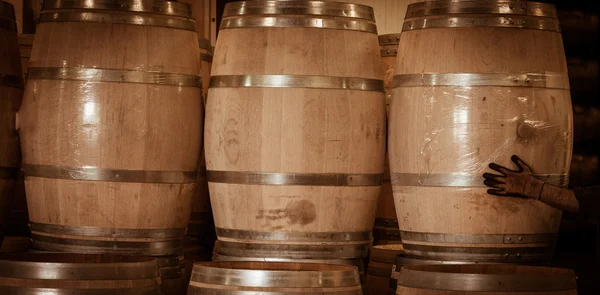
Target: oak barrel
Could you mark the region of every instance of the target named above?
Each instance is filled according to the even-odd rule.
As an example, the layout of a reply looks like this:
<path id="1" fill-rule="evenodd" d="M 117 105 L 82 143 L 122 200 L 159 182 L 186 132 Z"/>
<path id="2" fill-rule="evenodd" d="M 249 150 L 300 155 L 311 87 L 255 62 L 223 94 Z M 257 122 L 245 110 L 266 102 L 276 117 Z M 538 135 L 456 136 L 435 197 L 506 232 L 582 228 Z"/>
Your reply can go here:
<path id="1" fill-rule="evenodd" d="M 571 159 L 573 124 L 566 63 L 555 7 L 548 4 L 519 1 L 437 1 L 413 4 L 409 6 L 398 52 L 389 121 L 389 152 L 395 204 L 405 253 L 414 258 L 447 260 L 505 262 L 529 262 L 545 260 L 551 256 L 561 218 L 561 212 L 537 200 L 517 198 L 500 198 L 488 195 L 482 176 L 491 161 L 512 168 L 511 155 L 517 155 L 531 165 L 537 177 L 555 185 L 566 186 Z"/>
<path id="2" fill-rule="evenodd" d="M 389 245 L 383 245 L 373 246 L 370 253 L 368 266 L 367 267 L 367 271 L 366 284 L 364 292 L 367 295 L 394 294 L 396 289 L 396 280 L 392 278 L 395 262 L 397 256 L 403 254 L 403 248 L 401 244 L 391 244 Z"/>
<path id="3" fill-rule="evenodd" d="M 1 244 L 0 253 L 18 253 L 27 252 L 31 247 L 31 239 L 27 237 L 15 236 L 5 236 Z"/>
<path id="4" fill-rule="evenodd" d="M 562 9 L 558 11 L 558 15 L 561 25 L 561 29 L 563 33 L 565 50 L 568 56 L 585 56 L 592 57 L 597 55 L 598 49 L 598 45 L 600 24 L 598 12 L 592 11 L 586 11 L 574 9 Z M 584 5 L 573 5 L 581 7 Z"/>
<path id="5" fill-rule="evenodd" d="M 160 279 L 157 262 L 154 258 L 126 256 L 69 254 L 53 253 L 49 254 L 35 253 L 13 253 L 0 255 L 0 294 L 88 294 L 92 295 L 109 294 L 129 294 L 160 295 Z"/>
<path id="6" fill-rule="evenodd" d="M 600 185 L 600 169 L 598 156 L 593 156 L 577 154 L 573 154 L 570 170 L 569 185 L 570 188 L 590 186 Z"/>
<path id="7" fill-rule="evenodd" d="M 398 275 L 398 285 L 396 294 L 407 295 L 456 295 L 479 294 L 500 295 L 507 294 L 530 295 L 577 295 L 575 274 L 572 270 L 556 268 L 499 264 L 467 264 L 465 265 L 430 265 L 408 266 L 402 268 Z"/>
<path id="8" fill-rule="evenodd" d="M 233 262 L 215 262 L 195 263 L 192 273 L 187 295 L 214 294 L 230 294 L 234 292 L 261 292 L 285 295 L 286 294 L 349 294 L 358 295 L 362 294 L 358 271 L 356 267 L 341 265 L 305 263 L 250 262 L 241 261 Z"/>
<path id="9" fill-rule="evenodd" d="M 19 56 L 19 50 L 17 38 L 17 26 L 15 20 L 15 15 L 13 5 L 6 2 L 0 1 L 0 56 L 3 56 L 0 60 L 0 172 L 0 242 L 1 244 L 3 234 L 2 225 L 4 224 L 14 189 L 20 161 L 20 151 L 18 134 L 15 130 L 15 116 L 21 102 L 21 98 L 23 93 L 23 81 Z"/>
<path id="10" fill-rule="evenodd" d="M 185 294 L 185 290 L 187 286 L 189 280 L 184 275 L 185 266 L 185 262 L 182 256 L 173 255 L 175 256 L 170 256 L 156 257 L 159 269 L 159 273 L 161 278 L 161 290 L 163 295 L 178 295 Z"/>
<path id="11" fill-rule="evenodd" d="M 28 69 L 28 82 L 19 116 L 27 199 L 34 246 L 43 250 L 88 253 L 113 253 L 157 256 L 178 254 L 181 250 L 190 215 L 202 140 L 203 114 L 198 44 L 192 11 L 189 5 L 172 1 L 151 0 L 110 2 L 98 0 L 84 1 L 69 1 L 47 0 L 44 5 L 37 29 Z"/>
<path id="12" fill-rule="evenodd" d="M 567 58 L 567 64 L 571 89 L 571 93 L 574 104 L 597 105 L 597 98 L 600 91 L 600 75 L 598 61 L 591 59 Z"/>
<path id="13" fill-rule="evenodd" d="M 32 34 L 19 34 L 18 38 L 20 55 L 21 59 L 21 66 L 23 74 L 23 77 L 26 77 L 27 70 L 33 44 L 34 36 L 36 35 Z"/>
<path id="14" fill-rule="evenodd" d="M 372 8 L 360 5 L 315 1 L 248 1 L 227 4 L 216 45 L 208 97 L 205 135 L 209 190 L 219 243 L 218 254 L 242 257 L 259 257 L 301 259 L 353 259 L 366 256 L 374 222 L 377 202 L 381 191 L 385 146 L 385 113 L 381 63 Z"/>

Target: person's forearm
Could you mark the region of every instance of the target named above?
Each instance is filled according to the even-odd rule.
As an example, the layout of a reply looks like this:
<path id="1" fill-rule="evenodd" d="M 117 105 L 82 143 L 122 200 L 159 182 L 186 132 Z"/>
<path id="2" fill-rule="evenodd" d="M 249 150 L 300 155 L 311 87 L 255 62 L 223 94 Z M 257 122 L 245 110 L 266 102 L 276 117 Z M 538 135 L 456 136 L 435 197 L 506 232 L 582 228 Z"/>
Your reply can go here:
<path id="1" fill-rule="evenodd" d="M 579 203 L 573 190 L 565 189 L 555 186 L 546 183 L 543 188 L 539 200 L 555 208 L 566 211 L 573 212 L 579 212 Z"/>

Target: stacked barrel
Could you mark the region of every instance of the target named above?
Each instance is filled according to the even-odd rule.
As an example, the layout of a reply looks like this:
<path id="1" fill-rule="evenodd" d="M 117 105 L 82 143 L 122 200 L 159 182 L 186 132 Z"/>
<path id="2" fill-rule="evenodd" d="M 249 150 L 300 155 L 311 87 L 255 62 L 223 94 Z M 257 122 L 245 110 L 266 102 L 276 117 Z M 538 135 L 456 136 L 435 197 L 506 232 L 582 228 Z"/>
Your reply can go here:
<path id="1" fill-rule="evenodd" d="M 208 100 L 205 132 L 207 171 L 211 202 L 218 239 L 214 253 L 221 259 L 359 262 L 368 252 L 378 199 L 381 192 L 385 145 L 385 112 L 381 62 L 372 8 L 361 5 L 314 1 L 249 1 L 231 3 L 226 5 L 215 49 Z"/>

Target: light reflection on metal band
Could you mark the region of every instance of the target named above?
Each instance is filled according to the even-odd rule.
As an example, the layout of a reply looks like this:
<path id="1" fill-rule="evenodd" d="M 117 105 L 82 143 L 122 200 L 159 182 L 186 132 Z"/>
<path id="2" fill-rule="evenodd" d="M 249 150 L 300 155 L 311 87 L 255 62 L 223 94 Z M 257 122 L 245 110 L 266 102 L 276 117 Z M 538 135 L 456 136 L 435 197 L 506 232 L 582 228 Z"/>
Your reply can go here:
<path id="1" fill-rule="evenodd" d="M 364 241 L 369 241 L 371 237 L 371 231 L 363 232 L 266 232 L 226 229 L 216 227 L 216 233 L 219 238 L 226 238 L 244 240 L 278 241 L 297 242 L 317 242 L 330 243 L 341 242 Z"/>
<path id="2" fill-rule="evenodd" d="M 450 18 L 422 19 L 406 21 L 403 26 L 403 32 L 416 30 L 436 28 L 462 28 L 485 27 L 509 28 L 532 29 L 561 33 L 560 23 L 556 20 L 540 19 L 521 17 L 490 17 L 486 18 L 480 17 L 452 17 Z"/>
<path id="3" fill-rule="evenodd" d="M 100 168 L 91 166 L 77 167 L 71 167 L 47 165 L 39 165 L 23 164 L 23 169 L 25 177 L 35 177 L 61 179 L 75 180 L 94 181 L 119 182 L 148 183 L 195 183 L 197 174 L 195 171 L 157 171 L 135 170 L 124 170 Z"/>
<path id="4" fill-rule="evenodd" d="M 248 87 L 271 88 L 306 88 L 329 89 L 342 89 L 366 91 L 384 92 L 384 85 L 383 80 L 361 78 L 343 77 L 317 76 L 293 75 L 226 75 L 220 76 L 211 76 L 210 88 L 233 88 Z"/>
<path id="5" fill-rule="evenodd" d="M 356 4 L 325 1 L 266 1 L 247 1 L 230 3 L 226 5 L 223 13 L 223 17 L 237 16 L 242 15 L 310 15 L 327 16 L 364 19 L 375 21 L 374 11 L 372 7 Z"/>
<path id="6" fill-rule="evenodd" d="M 224 18 L 221 23 L 220 29 L 243 28 L 308 28 L 329 29 L 342 30 L 359 31 L 369 33 L 377 34 L 377 28 L 374 22 L 363 20 L 358 20 L 338 18 L 333 19 L 312 17 L 292 16 L 279 16 L 275 17 L 253 16 L 244 16 L 242 17 L 234 17 Z"/>
<path id="7" fill-rule="evenodd" d="M 194 265 L 191 278 L 191 282 L 220 286 L 236 286 L 270 288 L 331 288 L 350 287 L 355 286 L 359 288 L 361 283 L 359 277 L 358 271 L 355 267 L 346 265 L 328 265 L 293 263 L 269 262 L 257 262 L 240 261 L 236 262 L 210 262 L 198 263 Z"/>
<path id="8" fill-rule="evenodd" d="M 88 10 L 107 10 L 135 12 L 139 12 L 169 16 L 173 17 L 194 18 L 194 16 L 191 5 L 185 3 L 174 1 L 148 0 L 134 0 L 136 1 L 121 0 L 117 1 L 113 0 L 95 0 L 91 1 L 87 0 L 45 0 L 42 13 L 49 10 L 75 9 Z"/>
<path id="9" fill-rule="evenodd" d="M 449 173 L 424 173 L 420 174 L 416 173 L 391 173 L 392 185 L 395 186 L 406 186 L 429 187 L 486 187 L 483 182 L 484 180 L 482 174 L 471 174 Z M 535 174 L 536 178 L 555 185 L 565 187 L 568 183 L 568 175 L 564 174 Z"/>
<path id="10" fill-rule="evenodd" d="M 39 20 L 40 23 L 49 22 L 74 22 L 97 23 L 102 23 L 121 24 L 143 26 L 161 27 L 186 30 L 191 31 L 195 31 L 195 24 L 193 20 L 187 19 L 161 17 L 139 14 L 129 14 L 125 15 L 121 14 L 116 14 L 97 12 L 47 12 L 41 14 Z"/>
<path id="11" fill-rule="evenodd" d="M 407 256 L 430 260 L 460 261 L 483 262 L 488 263 L 492 262 L 505 263 L 526 263 L 546 261 L 552 257 L 553 253 L 553 245 L 538 247 L 505 247 L 501 248 L 487 247 L 462 247 L 418 245 L 409 243 L 403 241 L 404 252 Z"/>
<path id="12" fill-rule="evenodd" d="M 538 269 L 534 272 L 530 273 L 525 270 L 523 273 L 514 272 L 514 266 L 496 264 L 494 265 L 473 265 L 468 267 L 463 265 L 454 266 L 448 265 L 441 267 L 436 265 L 405 267 L 397 274 L 398 286 L 409 288 L 442 290 L 452 293 L 452 291 L 469 293 L 474 292 L 484 294 L 490 292 L 500 294 L 511 294 L 515 293 L 524 294 L 544 294 L 548 292 L 553 292 L 572 290 L 574 294 L 577 287 L 575 274 L 568 270 L 561 269 L 560 272 L 556 271 Z M 498 273 L 493 273 L 494 269 Z"/>
<path id="13" fill-rule="evenodd" d="M 498 73 L 432 73 L 414 74 L 398 75 L 394 76 L 392 84 L 393 88 L 404 87 L 441 86 L 462 86 L 466 87 L 477 86 L 516 87 L 548 88 L 553 89 L 562 89 L 566 90 L 570 89 L 568 76 L 566 73 L 548 72 L 543 73 L 510 73 L 506 74 Z"/>
<path id="14" fill-rule="evenodd" d="M 241 290 L 232 291 L 228 290 L 225 294 L 222 290 L 218 290 L 218 294 L 229 295 L 281 295 L 304 294 L 310 294 L 312 293 L 289 292 L 270 292 L 262 291 L 258 293 L 255 291 L 239 291 Z M 206 295 L 208 291 L 206 287 L 199 287 L 192 285 L 195 283 L 191 282 L 191 283 L 188 287 L 188 293 L 185 295 Z M 358 287 L 357 290 L 335 292 L 337 291 L 327 291 L 326 294 L 329 295 L 364 295 L 360 287 Z M 320 292 L 315 294 L 324 294 Z M 213 294 L 212 292 L 208 294 Z"/>
<path id="15" fill-rule="evenodd" d="M 208 182 L 219 183 L 245 184 L 256 185 L 281 185 L 326 186 L 380 186 L 382 183 L 383 174 L 320 174 L 298 173 L 281 173 L 259 172 L 223 171 L 216 171 L 207 171 L 207 176 Z"/>
<path id="16" fill-rule="evenodd" d="M 413 241 L 433 243 L 447 243 L 470 244 L 543 244 L 554 245 L 557 235 L 553 233 L 545 234 L 455 234 L 429 233 L 405 231 L 400 231 L 403 240 L 408 242 Z"/>
<path id="17" fill-rule="evenodd" d="M 435 16 L 453 14 L 493 14 L 514 15 L 531 16 L 553 18 L 557 18 L 557 13 L 554 5 L 536 2 L 514 1 L 432 1 L 416 3 L 408 5 L 406 17 L 407 19 L 411 18 L 429 16 Z"/>
<path id="18" fill-rule="evenodd" d="M 23 294 L 32 295 L 106 295 L 106 293 L 124 295 L 161 295 L 159 284 L 154 287 L 142 287 L 99 289 L 85 289 L 77 288 L 79 289 L 61 288 L 46 288 L 24 287 L 20 287 L 0 286 L 0 294 L 5 295 L 25 295 Z"/>
<path id="19" fill-rule="evenodd" d="M 157 229 L 135 229 L 113 228 L 107 228 L 87 226 L 69 226 L 31 222 L 30 227 L 32 232 L 40 232 L 52 234 L 93 237 L 118 238 L 158 239 L 179 238 L 185 236 L 186 228 Z"/>
<path id="20" fill-rule="evenodd" d="M 111 69 L 85 68 L 38 67 L 28 67 L 28 79 L 47 80 L 69 80 L 89 82 L 110 82 L 123 83 L 146 84 L 171 85 L 174 86 L 202 88 L 201 76 L 179 74 L 162 72 L 153 72 Z"/>
<path id="21" fill-rule="evenodd" d="M 17 32 L 17 25 L 15 21 L 11 20 L 4 19 L 0 18 L 0 29 L 4 29 L 10 31 Z"/>
<path id="22" fill-rule="evenodd" d="M 13 88 L 23 89 L 24 85 L 23 79 L 21 76 L 11 75 L 1 74 L 0 72 L 0 86 L 8 87 Z"/>
<path id="23" fill-rule="evenodd" d="M 14 179 L 17 177 L 19 169 L 15 167 L 0 167 L 0 179 Z"/>

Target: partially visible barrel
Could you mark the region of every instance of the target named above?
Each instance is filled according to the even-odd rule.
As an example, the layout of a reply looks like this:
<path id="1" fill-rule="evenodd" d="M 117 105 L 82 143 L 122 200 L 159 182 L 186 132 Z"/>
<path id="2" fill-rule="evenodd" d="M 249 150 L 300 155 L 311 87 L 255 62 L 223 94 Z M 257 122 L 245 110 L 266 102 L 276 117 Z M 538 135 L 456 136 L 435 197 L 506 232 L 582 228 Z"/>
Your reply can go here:
<path id="1" fill-rule="evenodd" d="M 173 1 L 152 0 L 115 2 L 97 0 L 71 1 L 47 0 L 36 33 L 29 65 L 27 85 L 19 116 L 27 199 L 34 246 L 43 250 L 85 253 L 112 253 L 159 256 L 180 254 L 190 215 L 201 147 L 203 115 L 198 42 L 191 8 L 186 4 Z"/>
<path id="2" fill-rule="evenodd" d="M 23 81 L 19 56 L 19 50 L 17 38 L 17 29 L 13 5 L 6 2 L 0 1 L 0 57 L 0 92 L 1 96 L 0 101 L 0 242 L 1 244 L 3 234 L 2 225 L 5 222 L 6 216 L 15 185 L 20 161 L 20 150 L 18 134 L 15 130 L 15 115 L 21 103 L 21 99 L 23 92 Z"/>
<path id="3" fill-rule="evenodd" d="M 21 66 L 23 74 L 23 77 L 26 77 L 27 70 L 33 44 L 34 36 L 36 35 L 32 34 L 19 34 L 18 39 L 20 52 L 21 62 Z"/>
<path id="4" fill-rule="evenodd" d="M 395 294 L 396 286 L 397 282 L 392 276 L 396 259 L 397 256 L 403 254 L 403 248 L 401 244 L 393 244 L 389 245 L 381 245 L 372 247 L 367 268 L 367 273 L 365 295 Z"/>
<path id="5" fill-rule="evenodd" d="M 153 258 L 144 257 L 68 254 L 53 253 L 49 254 L 36 253 L 32 254 L 22 253 L 0 254 L 0 294 L 124 294 L 161 295 L 160 286 L 161 282 L 159 274 L 157 261 Z"/>
<path id="6" fill-rule="evenodd" d="M 537 177 L 555 185 L 566 187 L 572 151 L 573 123 L 566 61 L 555 6 L 535 2 L 471 1 L 436 1 L 410 4 L 399 47 L 390 108 L 388 147 L 395 204 L 405 253 L 412 258 L 442 260 L 529 263 L 543 261 L 552 256 L 562 212 L 537 200 L 517 198 L 501 198 L 489 195 L 481 177 L 492 161 L 512 169 L 511 155 L 517 155 L 531 165 Z"/>
<path id="7" fill-rule="evenodd" d="M 367 256 L 382 181 L 385 147 L 385 111 L 381 61 L 372 8 L 360 5 L 317 1 L 246 1 L 226 4 L 215 50 L 207 107 L 205 138 L 209 188 L 219 245 L 217 254 L 240 257 L 260 257 L 298 259 L 354 259 Z"/>
<path id="8" fill-rule="evenodd" d="M 592 156 L 577 154 L 573 154 L 570 170 L 569 181 L 569 188 L 591 186 L 600 185 L 600 173 L 599 160 L 598 156 Z"/>
<path id="9" fill-rule="evenodd" d="M 199 39 L 200 57 L 202 72 L 203 89 L 204 101 L 206 105 L 207 96 L 210 83 L 211 70 L 213 57 L 213 48 L 211 44 L 210 40 L 201 38 Z"/>
<path id="10" fill-rule="evenodd" d="M 577 295 L 577 286 L 575 273 L 571 270 L 557 268 L 496 264 L 471 264 L 469 265 L 430 265 L 408 266 L 402 268 L 398 275 L 398 285 L 396 294 L 407 295 L 455 295 L 478 294 L 503 295 L 507 294 L 524 295 Z"/>
<path id="11" fill-rule="evenodd" d="M 185 294 L 185 290 L 189 281 L 189 280 L 184 277 L 185 263 L 183 256 L 166 256 L 162 257 L 156 257 L 159 269 L 161 280 L 161 289 L 163 295 L 176 295 Z"/>
<path id="12" fill-rule="evenodd" d="M 571 90 L 571 94 L 574 104 L 592 105 L 596 105 L 600 87 L 600 75 L 598 61 L 593 59 L 567 58 L 567 64 Z"/>
<path id="13" fill-rule="evenodd" d="M 356 267 L 340 265 L 304 263 L 251 262 L 220 262 L 198 263 L 194 265 L 187 295 L 213 294 L 215 295 L 224 294 L 255 292 L 261 292 L 284 295 L 289 294 L 339 294 L 358 295 L 362 294 L 358 272 Z"/>
<path id="14" fill-rule="evenodd" d="M 574 148 L 579 151 L 583 151 L 596 152 L 600 144 L 600 109 L 595 107 L 589 107 L 578 105 L 573 107 L 574 117 L 573 116 L 574 128 Z"/>
<path id="15" fill-rule="evenodd" d="M 23 253 L 28 251 L 31 247 L 31 239 L 27 237 L 13 236 L 5 236 L 3 241 L 2 241 L 0 249 L 0 253 Z"/>
<path id="16" fill-rule="evenodd" d="M 566 10 L 558 10 L 558 16 L 561 24 L 561 28 L 564 38 L 564 46 L 568 56 L 592 56 L 597 55 L 600 24 L 599 17 L 597 12 L 572 9 L 568 9 Z"/>

